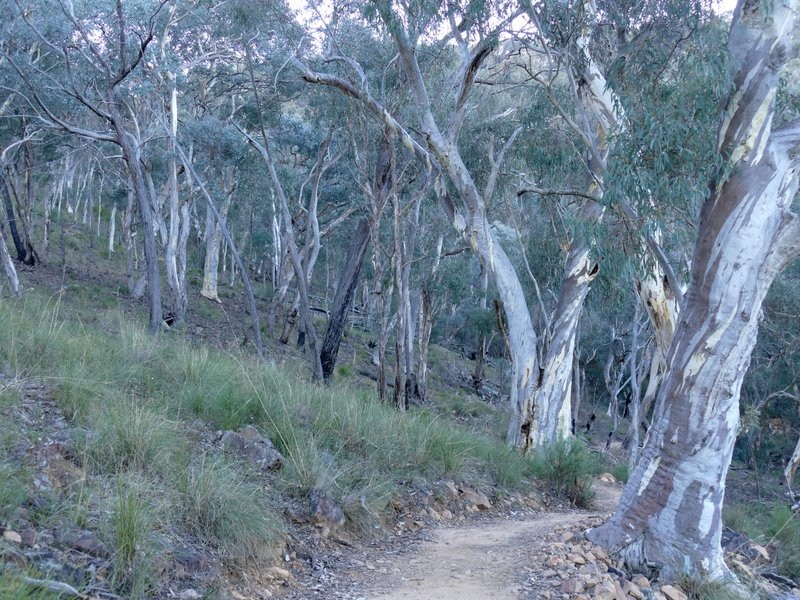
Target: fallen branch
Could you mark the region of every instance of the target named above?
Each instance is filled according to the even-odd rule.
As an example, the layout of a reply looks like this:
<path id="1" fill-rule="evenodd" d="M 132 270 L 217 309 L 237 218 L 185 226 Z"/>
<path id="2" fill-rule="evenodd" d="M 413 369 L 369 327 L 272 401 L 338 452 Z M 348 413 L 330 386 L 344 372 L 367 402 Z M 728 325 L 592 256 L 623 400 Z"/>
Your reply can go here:
<path id="1" fill-rule="evenodd" d="M 42 588 L 50 592 L 65 595 L 69 597 L 78 598 L 88 600 L 89 596 L 85 595 L 66 583 L 49 580 L 36 579 L 28 577 L 21 577 L 24 583 L 35 587 Z"/>

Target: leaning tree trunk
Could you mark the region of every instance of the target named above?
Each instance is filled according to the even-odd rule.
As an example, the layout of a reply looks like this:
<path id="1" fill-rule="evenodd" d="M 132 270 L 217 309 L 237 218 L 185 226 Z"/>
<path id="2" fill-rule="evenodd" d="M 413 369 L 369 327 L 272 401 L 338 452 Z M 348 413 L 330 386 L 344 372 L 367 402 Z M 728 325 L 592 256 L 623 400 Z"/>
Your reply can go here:
<path id="1" fill-rule="evenodd" d="M 534 402 L 537 409 L 534 420 L 531 444 L 536 448 L 570 436 L 572 413 L 571 405 L 574 359 L 578 327 L 584 303 L 592 282 L 598 273 L 599 267 L 590 257 L 589 247 L 573 243 L 569 250 L 565 272 L 552 324 L 553 334 L 548 347 L 539 377 Z"/>
<path id="2" fill-rule="evenodd" d="M 321 348 L 320 355 L 324 382 L 330 382 L 336 365 L 336 360 L 348 313 L 352 304 L 353 297 L 358 284 L 361 270 L 371 236 L 371 217 L 364 217 L 358 224 L 354 233 L 351 238 L 343 269 L 340 275 L 329 318 L 328 325 Z"/>
<path id="3" fill-rule="evenodd" d="M 33 177 L 35 165 L 30 142 L 25 142 L 23 146 L 24 180 L 24 194 L 18 189 L 15 195 L 17 203 L 17 212 L 21 228 L 22 240 L 25 252 L 24 258 L 19 259 L 25 264 L 31 266 L 41 262 L 33 242 L 31 214 L 32 207 L 36 194 L 36 189 Z"/>
<path id="4" fill-rule="evenodd" d="M 433 293 L 431 289 L 436 282 L 442 256 L 443 237 L 441 234 L 437 240 L 435 257 L 432 266 L 428 282 L 421 288 L 418 342 L 419 346 L 418 369 L 418 389 L 420 400 L 425 401 L 427 393 L 428 354 L 433 325 L 435 308 L 432 298 Z M 485 275 L 482 280 L 487 281 Z"/>
<path id="5" fill-rule="evenodd" d="M 475 364 L 472 377 L 474 390 L 478 395 L 482 395 L 485 375 L 485 362 L 487 347 L 486 332 L 482 326 L 477 336 L 475 356 Z M 481 267 L 479 278 L 479 300 L 478 304 L 481 311 L 485 313 L 487 309 L 488 283 L 488 273 L 486 269 Z"/>
<path id="6" fill-rule="evenodd" d="M 619 555 L 633 568 L 656 566 L 667 579 L 685 575 L 714 580 L 733 577 L 725 564 L 720 543 L 725 482 L 739 424 L 739 399 L 742 382 L 756 340 L 759 311 L 773 279 L 800 253 L 800 225 L 789 209 L 798 189 L 798 162 L 796 150 L 800 142 L 800 121 L 772 130 L 779 72 L 787 60 L 797 0 L 769 5 L 740 2 L 735 12 L 728 46 L 738 68 L 720 126 L 718 149 L 723 165 L 712 184 L 712 193 L 704 205 L 692 263 L 691 286 L 667 358 L 668 371 L 658 394 L 654 422 L 639 462 L 624 491 L 618 509 L 608 523 L 587 533 L 590 539 Z"/>

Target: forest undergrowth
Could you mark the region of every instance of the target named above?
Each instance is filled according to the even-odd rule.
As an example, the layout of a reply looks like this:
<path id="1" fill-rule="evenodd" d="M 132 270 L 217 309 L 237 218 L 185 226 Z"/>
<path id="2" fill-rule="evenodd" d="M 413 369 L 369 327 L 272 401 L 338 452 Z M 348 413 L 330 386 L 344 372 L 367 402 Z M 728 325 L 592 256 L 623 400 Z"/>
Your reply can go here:
<path id="1" fill-rule="evenodd" d="M 285 499 L 306 499 L 313 490 L 325 492 L 342 506 L 349 529 L 365 531 L 380 523 L 391 500 L 416 478 L 464 481 L 499 492 L 527 486 L 535 472 L 531 462 L 506 448 L 498 435 L 477 433 L 424 409 L 406 413 L 376 401 L 373 392 L 342 383 L 328 387 L 316 386 L 290 367 L 257 363 L 253 358 L 234 351 L 224 352 L 166 332 L 152 336 L 115 308 L 92 316 L 92 326 L 85 326 L 73 306 L 67 319 L 61 297 L 32 293 L 0 304 L 0 402 L 8 409 L 18 401 L 24 381 L 42 381 L 49 396 L 78 432 L 76 462 L 92 476 L 64 491 L 37 494 L 34 510 L 25 512 L 38 525 L 70 525 L 93 529 L 114 554 L 113 589 L 145 598 L 166 567 L 160 558 L 159 541 L 165 536 L 203 540 L 230 565 L 242 561 L 267 561 L 277 556 L 286 541 Z M 283 468 L 263 478 L 255 477 L 252 467 L 198 441 L 197 430 L 232 431 L 250 424 L 272 441 L 285 459 Z M 31 474 L 24 465 L 5 458 L 0 466 L 0 523 L 11 519 L 20 505 L 31 507 Z M 29 433 L 11 423 L 5 426 L 0 443 L 3 458 Z M 4 577 L 1 596 L 12 598 L 16 584 Z"/>

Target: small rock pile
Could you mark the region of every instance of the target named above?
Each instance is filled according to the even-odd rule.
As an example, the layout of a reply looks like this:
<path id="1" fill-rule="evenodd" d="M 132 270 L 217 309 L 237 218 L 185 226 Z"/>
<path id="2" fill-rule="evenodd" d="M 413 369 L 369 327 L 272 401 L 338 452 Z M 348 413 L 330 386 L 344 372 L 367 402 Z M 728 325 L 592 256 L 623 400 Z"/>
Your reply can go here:
<path id="1" fill-rule="evenodd" d="M 530 577 L 524 586 L 527 591 L 534 593 L 529 598 L 541 598 L 545 600 L 565 599 L 584 600 L 626 600 L 632 598 L 638 600 L 688 600 L 687 594 L 677 586 L 665 585 L 658 588 L 646 577 L 640 574 L 628 576 L 621 570 L 622 565 L 613 563 L 604 549 L 582 540 L 572 531 L 548 535 L 538 558 L 543 569 L 529 569 Z"/>
<path id="2" fill-rule="evenodd" d="M 689 600 L 689 594 L 677 584 L 659 583 L 641 574 L 625 572 L 623 562 L 612 560 L 604 549 L 583 539 L 582 530 L 571 530 L 552 533 L 547 536 L 533 557 L 533 566 L 526 569 L 528 576 L 523 586 L 526 600 L 540 599 L 548 600 Z M 764 590 L 770 598 L 800 598 L 800 589 L 778 591 L 774 586 L 766 586 Z"/>

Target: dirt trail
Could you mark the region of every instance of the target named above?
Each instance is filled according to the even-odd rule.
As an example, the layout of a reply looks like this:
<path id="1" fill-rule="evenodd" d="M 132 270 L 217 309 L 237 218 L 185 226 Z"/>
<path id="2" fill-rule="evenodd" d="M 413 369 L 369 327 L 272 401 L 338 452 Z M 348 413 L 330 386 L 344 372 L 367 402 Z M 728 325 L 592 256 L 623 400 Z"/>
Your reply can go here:
<path id="1" fill-rule="evenodd" d="M 597 494 L 594 511 L 556 512 L 543 512 L 528 520 L 511 520 L 499 519 L 471 526 L 438 529 L 431 540 L 426 542 L 400 565 L 400 574 L 395 579 L 378 582 L 366 596 L 370 600 L 517 600 L 523 597 L 524 591 L 520 584 L 522 570 L 529 565 L 527 558 L 535 553 L 537 544 L 542 544 L 545 535 L 557 529 L 568 528 L 610 513 L 618 501 L 620 491 L 618 487 L 599 483 L 595 487 Z"/>

